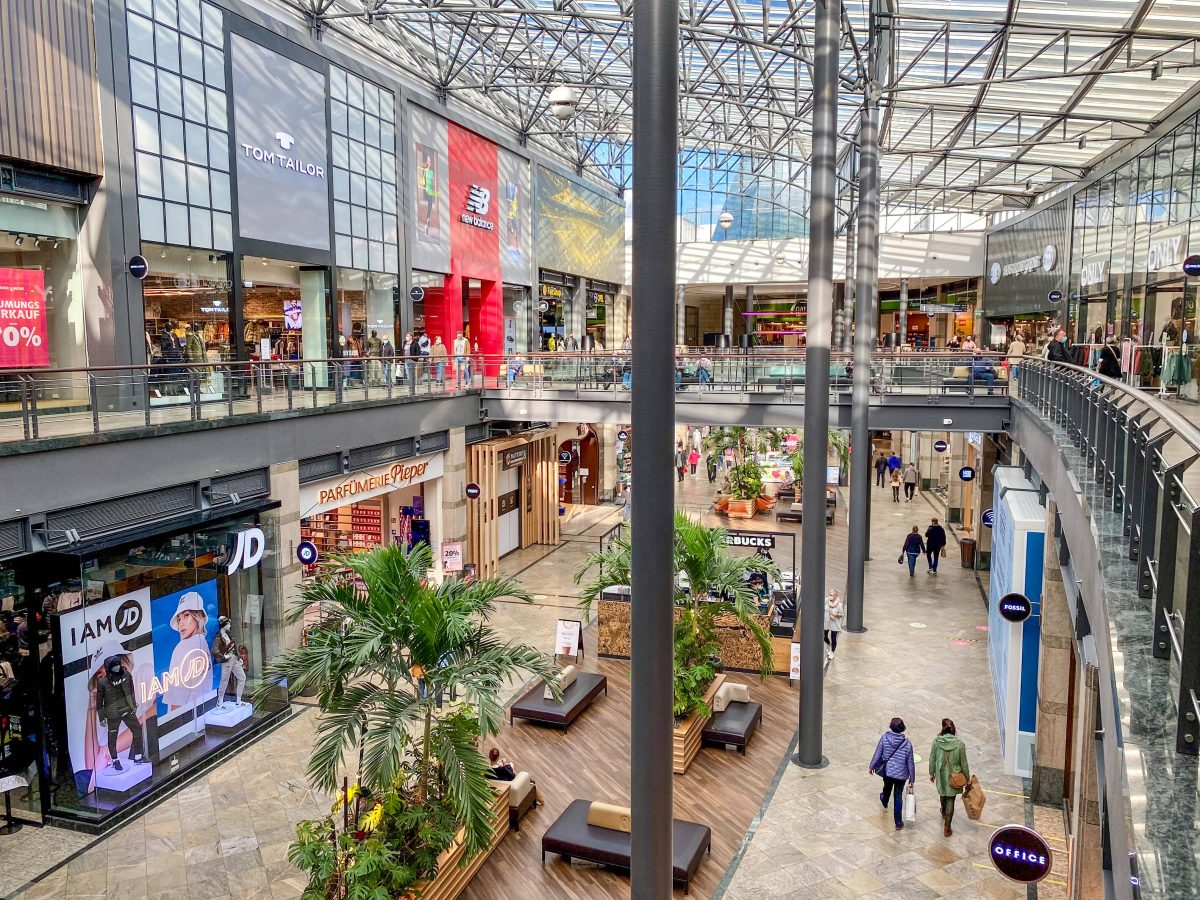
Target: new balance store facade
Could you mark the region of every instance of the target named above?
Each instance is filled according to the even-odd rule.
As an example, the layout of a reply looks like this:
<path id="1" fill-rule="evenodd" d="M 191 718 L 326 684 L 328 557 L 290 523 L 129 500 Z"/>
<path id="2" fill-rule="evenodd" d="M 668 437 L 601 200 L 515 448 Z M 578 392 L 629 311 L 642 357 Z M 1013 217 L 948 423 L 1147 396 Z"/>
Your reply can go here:
<path id="1" fill-rule="evenodd" d="M 534 237 L 537 249 L 538 281 L 535 349 L 546 350 L 573 336 L 581 349 L 617 349 L 628 335 L 628 298 L 621 293 L 624 280 L 624 207 L 621 202 L 539 164 L 535 174 Z"/>
<path id="2" fill-rule="evenodd" d="M 408 103 L 407 120 L 411 138 L 411 178 L 415 186 L 409 211 L 412 282 L 412 324 L 433 342 L 439 337 L 450 352 L 460 330 L 469 340 L 471 349 L 490 357 L 528 349 L 531 275 L 531 187 L 528 161 L 463 126 L 441 117 L 418 103 Z"/>
<path id="3" fill-rule="evenodd" d="M 278 547 L 267 471 L 259 470 L 209 482 L 168 486 L 157 491 L 50 513 L 32 522 L 6 523 L 22 552 L 0 561 L 0 608 L 5 626 L 0 641 L 0 666 L 9 665 L 15 680 L 0 702 L 0 771 L 19 820 L 98 832 L 112 828 L 201 770 L 243 747 L 287 716 L 288 698 L 283 687 L 252 704 L 248 686 L 262 678 L 264 665 L 283 650 L 284 612 L 277 579 Z"/>

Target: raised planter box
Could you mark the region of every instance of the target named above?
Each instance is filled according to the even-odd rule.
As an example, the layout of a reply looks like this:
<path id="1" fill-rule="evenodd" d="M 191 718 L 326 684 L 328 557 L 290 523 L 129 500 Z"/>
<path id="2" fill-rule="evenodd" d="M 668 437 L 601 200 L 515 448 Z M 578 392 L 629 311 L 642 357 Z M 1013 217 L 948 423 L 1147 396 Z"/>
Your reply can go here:
<path id="1" fill-rule="evenodd" d="M 442 853 L 438 861 L 438 874 L 430 881 L 419 883 L 413 891 L 406 894 L 402 900 L 453 900 L 459 896 L 492 852 L 509 831 L 509 788 L 506 782 L 499 786 L 492 807 L 492 837 L 486 849 L 464 864 L 465 847 L 461 830 L 449 848 Z"/>
<path id="2" fill-rule="evenodd" d="M 673 732 L 673 773 L 684 775 L 701 748 L 702 732 L 710 717 L 697 710 L 675 726 Z M 723 674 L 717 674 L 704 696 L 705 702 L 710 708 L 716 692 L 726 679 Z"/>

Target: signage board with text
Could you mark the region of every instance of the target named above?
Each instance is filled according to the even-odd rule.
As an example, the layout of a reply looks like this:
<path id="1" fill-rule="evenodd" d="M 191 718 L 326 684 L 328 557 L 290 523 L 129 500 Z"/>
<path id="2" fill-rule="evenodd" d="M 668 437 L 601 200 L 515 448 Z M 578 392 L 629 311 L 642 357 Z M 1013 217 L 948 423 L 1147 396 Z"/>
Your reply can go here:
<path id="1" fill-rule="evenodd" d="M 578 620 L 570 620 L 558 619 L 556 625 L 556 634 L 554 651 L 555 655 L 578 657 L 583 648 L 582 635 L 582 623 Z"/>
<path id="2" fill-rule="evenodd" d="M 338 477 L 299 486 L 301 517 L 307 517 L 352 503 L 372 498 L 399 489 L 441 477 L 444 465 L 443 454 L 437 453 L 426 456 L 411 458 Z"/>
<path id="3" fill-rule="evenodd" d="M 0 268 L 0 368 L 42 367 L 50 365 L 46 312 L 44 274 L 39 269 Z"/>
<path id="4" fill-rule="evenodd" d="M 464 561 L 463 558 L 463 542 L 443 542 L 441 546 L 442 568 L 444 572 L 457 572 L 462 571 Z"/>

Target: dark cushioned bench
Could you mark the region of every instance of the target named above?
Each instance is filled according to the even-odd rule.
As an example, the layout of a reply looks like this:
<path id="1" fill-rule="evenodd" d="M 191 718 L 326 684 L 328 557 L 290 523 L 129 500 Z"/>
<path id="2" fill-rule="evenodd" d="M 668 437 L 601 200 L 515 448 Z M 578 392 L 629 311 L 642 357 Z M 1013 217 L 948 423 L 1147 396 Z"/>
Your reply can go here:
<path id="1" fill-rule="evenodd" d="M 628 871 L 631 865 L 631 835 L 627 832 L 589 825 L 587 821 L 590 805 L 589 800 L 575 799 L 545 833 L 542 839 L 542 861 L 544 865 L 547 852 L 558 853 L 566 862 L 573 858 L 601 864 Z M 698 869 L 706 852 L 711 852 L 711 829 L 705 825 L 674 819 L 672 823 L 673 830 L 672 851 L 673 880 L 684 887 L 685 894 L 689 892 L 690 881 Z"/>
<path id="2" fill-rule="evenodd" d="M 544 698 L 544 686 L 540 681 L 510 707 L 510 725 L 515 717 L 567 728 L 592 702 L 601 692 L 607 693 L 607 677 L 596 673 L 579 672 L 575 681 L 564 691 L 562 704 Z"/>
<path id="3" fill-rule="evenodd" d="M 763 711 L 761 703 L 734 701 L 725 710 L 714 714 L 702 732 L 702 746 L 715 746 L 734 745 L 740 753 L 745 754 L 747 745 L 762 722 Z"/>

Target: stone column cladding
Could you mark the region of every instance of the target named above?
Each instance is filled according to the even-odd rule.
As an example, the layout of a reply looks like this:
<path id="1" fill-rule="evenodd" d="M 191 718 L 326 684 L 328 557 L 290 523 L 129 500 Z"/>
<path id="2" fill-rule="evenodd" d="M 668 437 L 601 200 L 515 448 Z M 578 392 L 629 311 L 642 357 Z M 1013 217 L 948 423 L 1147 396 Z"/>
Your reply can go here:
<path id="1" fill-rule="evenodd" d="M 977 545 L 976 550 L 978 559 L 977 568 L 988 568 L 990 564 L 990 553 L 992 529 L 982 526 L 982 512 L 994 506 L 993 470 L 997 462 L 997 448 L 989 435 L 983 435 L 982 452 L 977 463 L 975 483 L 979 486 L 973 511 L 973 524 Z"/>
<path id="2" fill-rule="evenodd" d="M 583 340 L 586 333 L 586 310 L 587 296 L 586 279 L 580 276 L 571 298 L 571 303 L 564 320 L 565 336 L 574 335 L 579 344 L 581 350 L 583 346 Z"/>
<path id="3" fill-rule="evenodd" d="M 686 309 L 685 294 L 685 287 L 682 285 L 678 285 L 675 301 L 676 326 L 675 345 L 681 345 L 685 344 Z"/>
<path id="4" fill-rule="evenodd" d="M 279 508 L 262 513 L 262 519 L 273 524 L 278 534 L 278 553 L 263 559 L 264 578 L 273 580 L 285 614 L 299 601 L 303 568 L 296 558 L 296 548 L 301 540 L 300 526 L 299 465 L 297 460 L 275 464 L 270 467 L 271 497 L 281 503 Z M 281 649 L 293 649 L 300 645 L 302 622 L 284 627 Z"/>
<path id="5" fill-rule="evenodd" d="M 449 431 L 449 444 L 444 453 L 444 467 L 441 484 L 442 524 L 442 541 L 465 541 L 467 534 L 467 502 L 465 494 L 467 462 L 465 438 L 465 428 L 454 428 Z"/>
<path id="6" fill-rule="evenodd" d="M 1070 684 L 1072 633 L 1067 594 L 1063 582 L 1055 533 L 1056 505 L 1052 500 L 1047 502 L 1045 533 L 1044 576 L 1040 610 L 1041 624 L 1040 662 L 1038 672 L 1038 698 L 1037 729 L 1031 798 L 1034 803 L 1059 806 L 1064 796 L 1064 774 L 1066 766 Z"/>
<path id="7" fill-rule="evenodd" d="M 957 476 L 960 469 L 966 465 L 967 455 L 967 447 L 966 434 L 955 434 L 955 439 L 951 444 L 950 475 L 946 515 L 949 523 L 959 525 L 963 525 L 963 513 L 965 506 L 965 491 L 970 487 Z"/>
<path id="8" fill-rule="evenodd" d="M 598 498 L 601 503 L 613 500 L 616 490 L 618 474 L 616 464 L 616 455 L 617 433 L 620 429 L 616 424 L 598 423 L 592 426 L 596 431 L 600 444 L 599 449 L 599 456 L 600 476 L 598 492 Z"/>
<path id="9" fill-rule="evenodd" d="M 1082 665 L 1079 670 L 1073 714 L 1074 718 L 1071 754 L 1073 788 L 1071 793 L 1069 823 L 1072 842 L 1069 873 L 1070 897 L 1082 900 L 1105 896 L 1102 877 L 1104 858 L 1098 798 L 1095 730 L 1097 723 L 1099 692 L 1099 672 L 1094 666 Z"/>
<path id="10" fill-rule="evenodd" d="M 931 432 L 923 432 L 919 442 L 919 453 L 917 463 L 920 476 L 919 488 L 923 492 L 929 491 L 937 484 L 941 454 L 934 452 L 933 445 L 940 435 Z"/>

